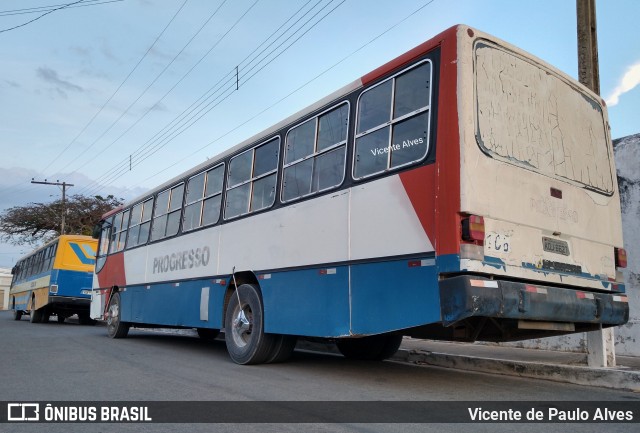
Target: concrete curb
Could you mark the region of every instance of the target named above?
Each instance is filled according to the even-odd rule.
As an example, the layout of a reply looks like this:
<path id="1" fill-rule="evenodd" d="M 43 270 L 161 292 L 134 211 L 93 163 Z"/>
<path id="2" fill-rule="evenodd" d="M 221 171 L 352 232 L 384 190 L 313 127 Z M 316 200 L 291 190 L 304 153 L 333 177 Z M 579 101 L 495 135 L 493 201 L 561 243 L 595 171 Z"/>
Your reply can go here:
<path id="1" fill-rule="evenodd" d="M 541 379 L 574 384 L 640 392 L 640 372 L 623 368 L 597 368 L 557 364 L 547 364 L 532 362 L 477 357 L 424 351 L 420 350 L 407 350 L 401 349 L 389 360 L 416 365 L 427 365 L 493 374 L 498 374 L 529 378 Z"/>
<path id="2" fill-rule="evenodd" d="M 445 353 L 413 349 L 408 350 L 401 348 L 389 361 L 419 366 L 424 365 L 468 371 L 546 380 L 581 385 L 628 391 L 640 392 L 640 371 L 623 367 L 609 368 L 600 368 L 552 363 L 532 362 Z M 340 354 L 334 344 L 329 343 L 313 342 L 301 340 L 295 349 L 321 353 Z"/>

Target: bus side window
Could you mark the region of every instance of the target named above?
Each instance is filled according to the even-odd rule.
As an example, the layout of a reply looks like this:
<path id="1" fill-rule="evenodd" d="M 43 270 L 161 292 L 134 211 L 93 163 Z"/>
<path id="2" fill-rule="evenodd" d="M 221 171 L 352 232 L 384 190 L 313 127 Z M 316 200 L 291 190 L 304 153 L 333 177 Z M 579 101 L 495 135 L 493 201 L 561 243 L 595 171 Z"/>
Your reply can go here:
<path id="1" fill-rule="evenodd" d="M 162 192 L 157 196 L 151 232 L 151 241 L 178 234 L 184 190 L 184 183 L 180 184 Z"/>
<path id="2" fill-rule="evenodd" d="M 221 200 L 224 171 L 224 165 L 220 165 L 216 167 L 192 177 L 188 180 L 187 187 L 185 209 L 183 220 L 183 230 L 188 231 L 203 226 L 211 225 L 217 223 L 219 219 Z"/>
<path id="3" fill-rule="evenodd" d="M 280 139 L 277 137 L 265 143 L 234 157 L 230 159 L 225 207 L 225 218 L 228 219 L 269 207 L 275 202 L 275 190 L 277 178 L 277 170 L 279 157 Z"/>
<path id="4" fill-rule="evenodd" d="M 150 198 L 141 203 L 136 204 L 131 211 L 131 218 L 127 240 L 127 248 L 131 248 L 146 243 L 148 239 L 153 207 L 153 198 Z"/>
<path id="5" fill-rule="evenodd" d="M 428 138 L 430 125 L 431 71 L 431 63 L 427 61 L 398 74 L 384 82 L 364 91 L 360 96 L 358 106 L 353 175 L 356 180 L 421 161 L 426 157 L 428 150 Z"/>
<path id="6" fill-rule="evenodd" d="M 114 217 L 113 227 L 111 235 L 111 240 L 110 253 L 113 253 L 121 251 L 124 249 L 126 237 L 128 229 L 130 209 L 127 210 L 116 215 Z"/>
<path id="7" fill-rule="evenodd" d="M 289 130 L 286 137 L 284 173 L 281 198 L 283 202 L 289 201 L 328 189 L 340 185 L 344 178 L 345 157 L 349 110 L 348 103 L 343 103 L 338 107 L 309 120 Z"/>

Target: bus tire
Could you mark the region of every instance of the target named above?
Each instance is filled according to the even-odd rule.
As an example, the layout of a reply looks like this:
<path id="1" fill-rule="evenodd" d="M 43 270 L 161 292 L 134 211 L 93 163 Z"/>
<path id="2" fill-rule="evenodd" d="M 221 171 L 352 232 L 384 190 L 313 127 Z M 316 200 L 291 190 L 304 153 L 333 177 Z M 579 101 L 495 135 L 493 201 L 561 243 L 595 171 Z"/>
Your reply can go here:
<path id="1" fill-rule="evenodd" d="M 13 311 L 13 320 L 20 321 L 23 314 L 23 312 L 14 308 Z"/>
<path id="2" fill-rule="evenodd" d="M 41 323 L 42 321 L 43 316 L 42 312 L 43 313 L 42 309 L 34 309 L 33 307 L 35 304 L 35 298 L 33 298 L 32 303 L 32 308 L 30 312 L 30 322 L 33 323 Z"/>
<path id="3" fill-rule="evenodd" d="M 394 355 L 397 351 L 402 341 L 402 335 L 390 334 L 382 334 L 378 335 L 357 338 L 339 339 L 336 344 L 340 352 L 348 359 L 367 360 L 384 360 Z"/>
<path id="4" fill-rule="evenodd" d="M 216 339 L 220 332 L 221 331 L 217 329 L 207 328 L 197 328 L 196 330 L 198 335 L 202 340 L 209 341 L 213 341 Z"/>
<path id="5" fill-rule="evenodd" d="M 269 356 L 266 361 L 266 363 L 278 363 L 283 362 L 289 359 L 293 353 L 297 342 L 297 337 L 289 335 L 276 335 L 276 342 Z"/>
<path id="6" fill-rule="evenodd" d="M 50 318 L 51 313 L 49 309 L 47 307 L 43 307 L 41 310 L 42 317 L 41 322 L 42 323 L 48 323 Z"/>
<path id="7" fill-rule="evenodd" d="M 271 354 L 275 343 L 275 334 L 264 334 L 263 309 L 262 302 L 258 287 L 252 284 L 243 284 L 231 296 L 225 314 L 225 341 L 228 352 L 232 360 L 238 364 L 243 365 L 257 364 L 265 362 Z M 238 298 L 240 298 L 241 306 Z"/>
<path id="8" fill-rule="evenodd" d="M 130 326 L 130 323 L 121 321 L 121 300 L 119 292 L 114 292 L 109 302 L 107 322 L 107 333 L 110 338 L 125 338 L 128 334 Z"/>

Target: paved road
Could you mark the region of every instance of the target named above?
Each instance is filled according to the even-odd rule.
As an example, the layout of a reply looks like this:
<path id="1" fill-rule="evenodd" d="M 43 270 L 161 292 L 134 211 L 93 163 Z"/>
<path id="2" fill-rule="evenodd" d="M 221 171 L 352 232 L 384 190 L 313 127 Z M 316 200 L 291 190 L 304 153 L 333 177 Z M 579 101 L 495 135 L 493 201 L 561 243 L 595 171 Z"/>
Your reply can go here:
<path id="1" fill-rule="evenodd" d="M 640 395 L 633 393 L 423 366 L 415 366 L 389 362 L 378 363 L 350 361 L 334 355 L 297 351 L 288 363 L 257 366 L 238 366 L 229 360 L 223 341 L 205 342 L 194 335 L 176 335 L 132 329 L 129 338 L 118 340 L 109 339 L 103 326 L 88 327 L 70 323 L 30 324 L 27 316 L 18 322 L 12 321 L 10 312 L 0 312 L 0 336 L 2 343 L 0 362 L 4 370 L 0 383 L 0 401 L 144 401 L 153 400 L 176 401 L 333 401 L 337 400 L 452 401 L 489 401 L 493 400 L 566 401 L 590 400 L 603 401 L 640 401 Z M 227 424 L 212 426 L 200 424 L 188 427 L 188 432 L 207 431 L 435 431 L 468 432 L 497 431 L 559 431 L 601 432 L 604 426 L 596 424 L 549 425 L 521 424 L 514 427 L 503 424 L 351 424 L 347 425 L 329 424 Z M 36 425 L 0 424 L 0 431 L 35 432 L 99 431 L 104 432 L 187 431 L 183 424 L 134 425 L 128 424 L 67 425 L 63 424 Z M 629 432 L 639 424 L 609 424 L 605 429 L 612 432 Z"/>

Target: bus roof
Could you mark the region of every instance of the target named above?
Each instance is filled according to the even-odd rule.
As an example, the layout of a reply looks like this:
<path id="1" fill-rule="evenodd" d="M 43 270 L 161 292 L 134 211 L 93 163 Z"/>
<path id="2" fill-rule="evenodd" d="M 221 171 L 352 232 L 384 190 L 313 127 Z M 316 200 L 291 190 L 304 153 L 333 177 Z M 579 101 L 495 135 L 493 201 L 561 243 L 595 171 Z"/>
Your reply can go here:
<path id="1" fill-rule="evenodd" d="M 49 246 L 61 240 L 81 240 L 85 241 L 98 242 L 90 236 L 84 235 L 75 235 L 61 235 L 53 239 L 41 246 L 31 251 L 18 259 L 17 262 L 21 261 L 45 249 Z"/>

